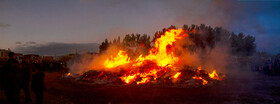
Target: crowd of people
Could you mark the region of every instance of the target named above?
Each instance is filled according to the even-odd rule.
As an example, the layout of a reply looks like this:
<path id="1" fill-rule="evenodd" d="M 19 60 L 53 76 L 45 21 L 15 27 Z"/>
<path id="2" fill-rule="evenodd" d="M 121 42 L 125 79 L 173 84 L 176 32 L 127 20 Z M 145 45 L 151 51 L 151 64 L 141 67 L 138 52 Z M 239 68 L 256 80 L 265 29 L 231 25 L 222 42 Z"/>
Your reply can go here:
<path id="1" fill-rule="evenodd" d="M 251 70 L 255 72 L 259 72 L 265 75 L 270 76 L 279 76 L 280 74 L 280 54 L 276 55 L 268 55 L 264 53 L 260 54 L 260 53 L 258 54 L 250 60 Z"/>
<path id="2" fill-rule="evenodd" d="M 41 104 L 43 100 L 43 96 L 45 88 L 44 79 L 45 74 L 44 74 L 40 65 L 35 64 L 31 62 L 30 62 L 29 58 L 24 57 L 21 63 L 20 63 L 15 59 L 14 54 L 15 53 L 11 52 L 8 54 L 9 58 L 3 65 L 0 69 L 0 87 L 1 91 L 4 91 L 6 97 L 8 102 L 12 104 L 18 104 L 19 102 L 19 98 L 21 89 L 23 89 L 23 90 L 25 94 L 25 100 L 24 102 L 28 104 L 32 102 L 32 100 L 30 96 L 30 89 L 33 91 L 36 96 L 36 104 Z"/>

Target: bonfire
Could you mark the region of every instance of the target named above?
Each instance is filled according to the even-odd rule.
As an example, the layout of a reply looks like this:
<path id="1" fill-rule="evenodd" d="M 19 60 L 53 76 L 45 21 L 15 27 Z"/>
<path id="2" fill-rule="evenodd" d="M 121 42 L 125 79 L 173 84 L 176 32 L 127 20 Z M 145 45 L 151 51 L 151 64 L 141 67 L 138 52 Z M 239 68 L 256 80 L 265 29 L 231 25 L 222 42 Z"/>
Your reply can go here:
<path id="1" fill-rule="evenodd" d="M 91 67 L 91 71 L 87 72 L 80 76 L 80 80 L 89 80 L 93 81 L 100 80 L 105 80 L 111 83 L 120 84 L 134 85 L 149 84 L 164 84 L 173 83 L 171 84 L 185 83 L 189 80 L 194 80 L 196 85 L 206 85 L 210 82 L 221 80 L 225 79 L 225 75 L 218 74 L 215 69 L 210 72 L 203 70 L 201 66 L 197 67 L 192 67 L 180 65 L 180 57 L 176 56 L 172 49 L 174 42 L 188 36 L 188 33 L 195 32 L 195 30 L 191 31 L 187 31 L 180 29 L 171 29 L 165 32 L 165 33 L 155 40 L 154 47 L 149 50 L 149 54 L 144 56 L 143 54 L 139 55 L 138 58 L 133 59 L 128 56 L 127 52 L 123 50 L 119 50 L 117 54 L 109 57 L 105 60 L 102 66 L 103 71 L 98 71 L 94 69 L 97 67 L 93 66 Z M 70 72 L 66 75 L 70 77 Z M 119 70 L 121 71 L 114 71 Z"/>

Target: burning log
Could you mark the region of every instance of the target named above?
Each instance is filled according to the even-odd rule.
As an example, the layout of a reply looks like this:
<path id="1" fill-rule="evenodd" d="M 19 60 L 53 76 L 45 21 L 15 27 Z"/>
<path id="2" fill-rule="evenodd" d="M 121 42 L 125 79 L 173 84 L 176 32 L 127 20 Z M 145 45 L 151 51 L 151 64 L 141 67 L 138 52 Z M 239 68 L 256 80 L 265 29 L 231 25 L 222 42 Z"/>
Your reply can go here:
<path id="1" fill-rule="evenodd" d="M 102 84 L 108 84 L 108 83 L 116 85 L 123 85 L 127 84 L 134 85 L 145 84 L 166 85 L 172 85 L 176 84 L 178 85 L 182 84 L 197 85 L 206 85 L 212 83 L 213 83 L 218 80 L 222 80 L 223 78 L 224 77 L 219 77 L 216 73 L 215 78 L 211 78 L 215 72 L 214 70 L 213 73 L 208 73 L 200 69 L 201 68 L 195 69 L 190 69 L 190 67 L 188 67 L 179 71 L 174 74 L 172 74 L 170 69 L 164 69 L 168 71 L 163 71 L 161 70 L 157 72 L 155 71 L 157 70 L 148 70 L 151 69 L 148 65 L 145 67 L 143 66 L 139 68 L 136 72 L 127 72 L 123 71 L 119 73 L 114 73 L 107 71 L 98 71 L 92 70 L 83 74 L 80 78 L 80 80 L 87 82 L 96 82 L 100 84 L 101 81 L 105 82 Z M 156 74 L 156 76 L 153 75 Z"/>

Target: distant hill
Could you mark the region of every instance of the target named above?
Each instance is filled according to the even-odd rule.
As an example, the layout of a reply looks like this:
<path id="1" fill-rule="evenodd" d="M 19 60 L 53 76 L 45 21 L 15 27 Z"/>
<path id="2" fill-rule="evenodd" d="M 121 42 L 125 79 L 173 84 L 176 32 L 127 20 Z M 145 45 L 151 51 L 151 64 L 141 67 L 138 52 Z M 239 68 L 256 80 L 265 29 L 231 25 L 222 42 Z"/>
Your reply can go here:
<path id="1" fill-rule="evenodd" d="M 47 55 L 53 55 L 51 56 L 57 55 L 57 56 L 61 55 L 65 55 L 71 53 L 75 53 L 77 48 L 77 52 L 79 53 L 92 52 L 99 52 L 99 44 L 95 43 L 49 43 L 45 44 L 25 45 L 20 45 L 16 47 L 13 51 L 18 52 L 16 53 L 30 54 Z"/>

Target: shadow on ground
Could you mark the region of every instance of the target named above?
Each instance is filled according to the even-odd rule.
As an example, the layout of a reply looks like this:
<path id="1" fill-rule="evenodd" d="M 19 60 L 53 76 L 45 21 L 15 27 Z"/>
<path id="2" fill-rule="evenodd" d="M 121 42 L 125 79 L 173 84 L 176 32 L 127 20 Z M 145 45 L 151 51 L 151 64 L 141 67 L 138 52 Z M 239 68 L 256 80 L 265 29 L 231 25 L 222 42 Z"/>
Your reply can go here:
<path id="1" fill-rule="evenodd" d="M 44 95 L 44 104 L 82 104 L 105 103 L 109 104 L 122 103 L 137 103 L 141 104 L 146 103 L 158 103 L 162 104 L 167 103 L 176 103 L 176 104 L 180 103 L 197 104 L 205 103 L 209 104 L 214 103 L 214 104 L 221 103 L 249 103 L 256 104 L 271 103 L 280 104 L 280 77 L 265 77 L 265 76 L 254 79 L 253 84 L 251 80 L 235 79 L 228 79 L 218 84 L 212 86 L 192 88 L 163 87 L 147 86 L 116 86 L 94 85 L 82 82 L 78 82 L 73 80 L 58 80 L 58 77 L 62 74 L 58 73 L 46 73 L 45 81 L 47 89 Z M 7 104 L 3 91 L 1 91 L 0 100 L 0 104 Z M 24 94 L 21 90 L 20 100 L 22 104 L 24 100 Z M 36 98 L 32 92 L 31 95 L 34 103 Z M 250 86 L 247 85 L 250 80 Z"/>

